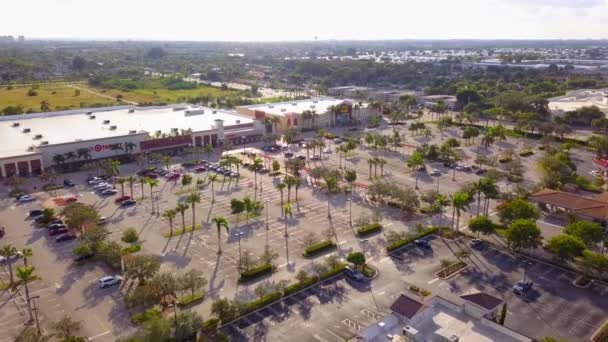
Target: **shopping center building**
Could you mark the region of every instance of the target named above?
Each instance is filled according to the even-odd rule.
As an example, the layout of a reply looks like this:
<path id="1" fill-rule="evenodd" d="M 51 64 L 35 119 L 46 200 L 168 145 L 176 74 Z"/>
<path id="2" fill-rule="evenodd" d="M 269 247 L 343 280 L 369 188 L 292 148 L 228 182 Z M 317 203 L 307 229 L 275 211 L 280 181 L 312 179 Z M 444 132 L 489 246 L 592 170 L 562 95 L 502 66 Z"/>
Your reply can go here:
<path id="1" fill-rule="evenodd" d="M 126 106 L 0 117 L 0 179 L 15 175 L 26 176 L 39 174 L 44 169 L 58 164 L 81 163 L 107 158 L 119 159 L 154 152 L 175 153 L 188 147 L 210 145 L 216 146 L 228 142 L 234 145 L 250 143 L 261 140 L 263 133 L 263 124 L 251 118 L 235 112 L 196 106 L 175 105 L 171 106 L 141 108 L 133 106 Z"/>

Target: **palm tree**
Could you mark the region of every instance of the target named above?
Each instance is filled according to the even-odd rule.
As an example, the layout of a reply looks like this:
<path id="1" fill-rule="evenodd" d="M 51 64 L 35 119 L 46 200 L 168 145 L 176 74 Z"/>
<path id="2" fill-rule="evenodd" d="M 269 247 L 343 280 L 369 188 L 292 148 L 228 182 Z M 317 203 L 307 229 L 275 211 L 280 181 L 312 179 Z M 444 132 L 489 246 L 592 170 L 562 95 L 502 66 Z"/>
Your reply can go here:
<path id="1" fill-rule="evenodd" d="M 211 184 L 212 196 L 212 203 L 215 203 L 215 196 L 214 187 L 214 183 L 218 181 L 218 177 L 216 174 L 212 174 L 208 176 L 208 184 Z"/>
<path id="2" fill-rule="evenodd" d="M 162 160 L 164 164 L 165 165 L 167 170 L 169 170 L 169 167 L 171 163 L 173 157 L 166 155 L 162 157 Z"/>
<path id="3" fill-rule="evenodd" d="M 125 197 L 124 196 L 124 185 L 126 182 L 127 181 L 126 178 L 122 177 L 119 177 L 116 181 L 121 187 L 121 196 Z"/>
<path id="4" fill-rule="evenodd" d="M 446 196 L 442 194 L 437 194 L 434 201 L 433 206 L 439 211 L 440 217 L 440 223 L 443 222 L 443 216 L 444 208 L 450 205 L 450 199 Z"/>
<path id="5" fill-rule="evenodd" d="M 376 158 L 370 158 L 367 160 L 369 167 L 369 179 L 372 179 L 372 166 L 375 166 L 376 164 Z"/>
<path id="6" fill-rule="evenodd" d="M 185 219 L 185 211 L 189 209 L 189 207 L 188 205 L 183 203 L 179 203 L 176 207 L 175 210 L 179 213 L 180 213 L 182 220 L 182 228 L 185 233 L 186 228 Z"/>
<path id="7" fill-rule="evenodd" d="M 376 160 L 381 169 L 381 177 L 383 177 L 383 171 L 384 165 L 388 164 L 387 163 L 387 160 L 383 158 L 377 158 L 377 160 Z"/>
<path id="8" fill-rule="evenodd" d="M 0 256 L 2 256 L 6 258 L 6 265 L 7 263 L 9 269 L 10 285 L 11 289 L 14 285 L 14 281 L 11 258 L 12 259 L 16 254 L 17 256 L 17 249 L 13 246 L 9 244 L 3 246 L 0 250 Z"/>
<path id="9" fill-rule="evenodd" d="M 35 268 L 32 266 L 21 267 L 17 266 L 16 275 L 23 285 L 25 290 L 25 294 L 28 310 L 29 316 L 29 320 L 33 322 L 33 317 L 30 298 L 28 283 L 38 278 L 34 273 Z"/>
<path id="10" fill-rule="evenodd" d="M 145 184 L 147 184 L 151 179 L 148 177 L 141 177 L 143 178 L 139 178 L 138 181 L 140 184 L 141 188 L 142 200 L 145 196 L 144 195 L 144 188 Z"/>
<path id="11" fill-rule="evenodd" d="M 190 193 L 187 197 L 185 202 L 191 204 L 192 214 L 192 231 L 194 231 L 196 225 L 195 214 L 195 206 L 196 204 L 201 202 L 201 198 L 199 193 L 195 191 L 195 192 Z"/>
<path id="12" fill-rule="evenodd" d="M 128 182 L 130 190 L 130 195 L 132 199 L 133 197 L 133 185 L 137 180 L 137 178 L 131 175 L 127 177 L 126 180 Z"/>
<path id="13" fill-rule="evenodd" d="M 291 191 L 292 187 L 295 186 L 296 181 L 296 177 L 292 176 L 286 176 L 283 181 L 284 184 L 286 185 L 288 194 L 287 195 L 287 202 L 290 203 L 290 199 Z"/>
<path id="14" fill-rule="evenodd" d="M 280 182 L 276 184 L 275 183 L 275 187 L 280 191 L 281 197 L 281 206 L 283 209 L 284 204 L 283 193 L 284 188 L 285 190 L 286 184 L 284 182 Z"/>
<path id="15" fill-rule="evenodd" d="M 424 167 L 424 157 L 422 153 L 417 151 L 412 154 L 407 162 L 407 166 L 411 169 L 415 170 L 416 172 L 416 176 L 415 189 L 418 189 L 418 186 L 419 170 L 423 165 Z"/>
<path id="16" fill-rule="evenodd" d="M 203 149 L 204 149 L 205 154 L 207 155 L 207 159 L 209 159 L 211 155 L 212 153 L 213 155 L 214 150 L 213 146 L 210 144 L 206 144 Z"/>
<path id="17" fill-rule="evenodd" d="M 342 169 L 342 163 L 341 165 L 342 157 L 343 153 L 347 153 L 349 150 L 347 145 L 345 144 L 338 146 L 337 150 L 339 154 L 339 169 Z"/>
<path id="18" fill-rule="evenodd" d="M 302 179 L 299 177 L 294 177 L 294 182 L 293 186 L 295 187 L 295 200 L 297 203 L 298 199 L 298 190 L 302 185 Z"/>
<path id="19" fill-rule="evenodd" d="M 230 229 L 229 228 L 227 220 L 223 217 L 219 216 L 221 217 L 216 217 L 211 220 L 216 224 L 218 241 L 218 249 L 217 253 L 220 254 L 222 253 L 221 244 L 221 228 L 224 227 L 226 231 L 227 235 L 228 234 Z"/>
<path id="20" fill-rule="evenodd" d="M 65 158 L 63 154 L 55 154 L 52 159 L 54 164 L 55 164 L 58 166 L 60 166 L 64 164 L 65 162 Z"/>
<path id="21" fill-rule="evenodd" d="M 151 200 L 153 212 L 152 213 L 156 212 L 154 211 L 154 206 L 153 189 L 155 187 L 159 185 L 160 183 L 158 180 L 154 179 L 150 179 L 148 182 L 149 188 L 150 186 Z"/>
<path id="22" fill-rule="evenodd" d="M 23 259 L 24 267 L 28 267 L 28 258 L 32 257 L 33 256 L 33 252 L 31 248 L 23 248 L 21 252 Z"/>
<path id="23" fill-rule="evenodd" d="M 468 209 L 470 202 L 470 195 L 465 192 L 456 192 L 450 196 L 450 200 L 453 208 L 452 219 L 452 225 L 453 229 L 458 230 L 459 228 L 459 222 L 462 211 L 466 211 Z M 454 219 L 456 215 L 456 224 L 454 227 Z"/>
<path id="24" fill-rule="evenodd" d="M 78 157 L 76 153 L 72 151 L 70 151 L 65 153 L 65 158 L 66 162 L 70 162 L 70 163 L 74 160 L 78 158 Z M 73 165 L 70 165 L 70 168 L 73 169 Z"/>
<path id="25" fill-rule="evenodd" d="M 262 159 L 257 157 L 253 160 L 252 166 L 254 174 L 254 188 L 257 189 L 257 175 L 258 169 L 262 167 L 263 163 Z"/>
<path id="26" fill-rule="evenodd" d="M 170 229 L 170 237 L 173 236 L 173 221 L 175 217 L 177 214 L 177 210 L 173 209 L 168 209 L 166 210 L 165 210 L 162 216 L 165 218 L 169 221 Z"/>

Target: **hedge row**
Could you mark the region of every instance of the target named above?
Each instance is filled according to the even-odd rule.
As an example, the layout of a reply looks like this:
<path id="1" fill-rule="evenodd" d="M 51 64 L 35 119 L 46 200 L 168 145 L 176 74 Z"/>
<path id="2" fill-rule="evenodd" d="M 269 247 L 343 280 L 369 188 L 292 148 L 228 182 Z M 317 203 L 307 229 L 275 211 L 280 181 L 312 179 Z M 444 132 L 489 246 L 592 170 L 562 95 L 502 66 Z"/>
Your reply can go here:
<path id="1" fill-rule="evenodd" d="M 63 188 L 63 185 L 55 184 L 46 184 L 42 187 L 44 191 L 50 191 L 57 190 Z"/>
<path id="2" fill-rule="evenodd" d="M 333 241 L 329 240 L 326 240 L 321 242 L 320 242 L 309 247 L 304 250 L 303 256 L 306 257 L 310 257 L 322 252 L 328 249 L 333 248 L 337 245 Z"/>
<path id="3" fill-rule="evenodd" d="M 156 308 L 151 308 L 142 312 L 135 314 L 131 316 L 131 322 L 134 324 L 141 324 L 145 322 L 154 318 L 161 317 L 161 311 Z"/>
<path id="4" fill-rule="evenodd" d="M 192 295 L 188 295 L 180 298 L 179 299 L 178 301 L 180 305 L 184 306 L 199 300 L 201 300 L 205 298 L 205 294 L 203 293 L 197 292 Z"/>
<path id="5" fill-rule="evenodd" d="M 123 250 L 123 252 L 128 254 L 137 252 L 141 250 L 141 245 L 134 245 L 126 247 Z"/>
<path id="6" fill-rule="evenodd" d="M 379 223 L 372 223 L 374 224 L 369 224 L 364 226 L 357 229 L 357 234 L 360 236 L 365 236 L 381 230 L 382 230 L 383 226 Z"/>
<path id="7" fill-rule="evenodd" d="M 412 242 L 417 239 L 419 239 L 432 234 L 436 234 L 440 231 L 439 230 L 445 228 L 443 227 L 431 227 L 424 230 L 418 234 L 413 237 L 404 239 L 405 240 L 400 240 L 394 243 L 387 246 L 386 248 L 388 252 L 394 251 L 395 250 Z"/>
<path id="8" fill-rule="evenodd" d="M 270 263 L 268 263 L 259 266 L 253 269 L 247 271 L 241 272 L 239 280 L 238 280 L 240 283 L 245 282 L 258 277 L 264 275 L 272 273 L 275 269 L 274 265 Z"/>

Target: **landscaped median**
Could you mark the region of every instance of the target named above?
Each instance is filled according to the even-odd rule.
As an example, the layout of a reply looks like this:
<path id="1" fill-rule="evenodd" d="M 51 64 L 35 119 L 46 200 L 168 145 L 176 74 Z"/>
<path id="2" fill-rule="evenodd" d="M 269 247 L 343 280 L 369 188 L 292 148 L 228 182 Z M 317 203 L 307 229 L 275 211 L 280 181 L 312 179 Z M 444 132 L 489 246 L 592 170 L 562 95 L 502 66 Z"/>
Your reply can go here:
<path id="1" fill-rule="evenodd" d="M 440 232 L 445 229 L 450 229 L 447 227 L 430 227 L 411 237 L 401 240 L 395 242 L 391 244 L 386 247 L 387 252 L 391 252 L 411 243 L 415 240 L 420 239 L 429 235 L 441 233 Z"/>
<path id="2" fill-rule="evenodd" d="M 191 232 L 193 230 L 192 227 L 193 226 L 187 226 L 185 230 L 183 229 L 179 229 L 173 230 L 173 231 L 172 235 L 170 232 L 165 234 L 165 237 L 169 238 L 170 237 L 181 235 L 187 232 Z M 202 225 L 195 225 L 194 230 L 197 230 L 202 229 Z"/>
<path id="3" fill-rule="evenodd" d="M 138 245 L 134 245 L 126 247 L 123 250 L 124 253 L 129 254 L 137 252 L 141 250 L 141 245 L 137 244 Z"/>
<path id="4" fill-rule="evenodd" d="M 276 268 L 273 264 L 269 263 L 264 264 L 249 270 L 241 272 L 238 282 L 241 283 L 247 282 L 254 279 L 274 272 Z"/>
<path id="5" fill-rule="evenodd" d="M 438 278 L 445 279 L 447 279 L 455 275 L 469 266 L 466 263 L 461 261 L 456 261 L 458 262 L 453 263 L 442 269 L 435 274 Z"/>
<path id="6" fill-rule="evenodd" d="M 328 250 L 332 249 L 336 247 L 336 244 L 331 240 L 327 240 L 320 242 L 313 245 L 309 247 L 304 250 L 303 255 L 305 257 L 312 257 L 321 253 Z"/>
<path id="7" fill-rule="evenodd" d="M 361 227 L 357 229 L 357 234 L 359 237 L 363 237 L 380 231 L 384 228 L 383 227 L 380 223 L 371 223 L 373 224 L 368 224 Z"/>
<path id="8" fill-rule="evenodd" d="M 200 292 L 195 292 L 195 293 L 185 296 L 182 297 L 178 299 L 178 302 L 180 306 L 186 306 L 195 302 L 201 301 L 205 298 L 205 294 Z"/>

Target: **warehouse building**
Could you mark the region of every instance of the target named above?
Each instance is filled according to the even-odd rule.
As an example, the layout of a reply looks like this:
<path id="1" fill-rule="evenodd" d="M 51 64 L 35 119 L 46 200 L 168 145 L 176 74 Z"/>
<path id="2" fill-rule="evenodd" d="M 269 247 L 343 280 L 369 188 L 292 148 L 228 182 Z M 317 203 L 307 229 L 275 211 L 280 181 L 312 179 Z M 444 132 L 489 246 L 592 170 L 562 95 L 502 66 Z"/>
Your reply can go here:
<path id="1" fill-rule="evenodd" d="M 608 114 L 608 88 L 604 88 L 602 89 L 582 89 L 570 91 L 565 95 L 551 98 L 548 99 L 548 107 L 552 114 L 558 116 L 562 116 L 567 112 L 574 111 L 583 107 L 597 106 L 603 113 Z"/>
<path id="2" fill-rule="evenodd" d="M 241 115 L 235 112 L 195 106 L 172 106 L 141 108 L 129 106 L 99 108 L 85 111 L 79 110 L 0 117 L 0 179 L 15 175 L 24 176 L 40 174 L 44 168 L 62 164 L 80 164 L 90 161 L 108 158 L 119 159 L 131 159 L 136 155 L 157 152 L 174 154 L 187 147 L 210 145 L 216 146 L 227 142 L 237 145 L 260 141 L 263 133 L 263 125 L 252 118 Z"/>
<path id="3" fill-rule="evenodd" d="M 235 108 L 241 114 L 262 121 L 266 123 L 266 133 L 282 134 L 291 128 L 303 130 L 308 130 L 320 128 L 327 128 L 347 125 L 356 121 L 365 121 L 368 117 L 370 113 L 367 104 L 357 102 L 350 100 L 344 100 L 327 97 L 318 97 L 316 98 L 273 103 L 243 106 Z"/>

